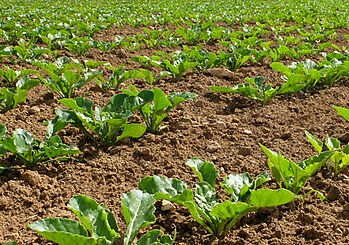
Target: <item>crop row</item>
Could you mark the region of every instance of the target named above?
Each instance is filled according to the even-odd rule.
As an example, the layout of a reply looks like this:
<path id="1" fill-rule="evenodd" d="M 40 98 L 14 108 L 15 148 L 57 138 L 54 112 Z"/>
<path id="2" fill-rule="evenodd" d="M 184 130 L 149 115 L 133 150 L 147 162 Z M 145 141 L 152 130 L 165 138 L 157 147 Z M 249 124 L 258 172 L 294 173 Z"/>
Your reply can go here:
<path id="1" fill-rule="evenodd" d="M 321 200 L 326 200 L 325 196 L 317 190 L 310 190 L 302 196 L 300 192 L 306 184 L 307 180 L 319 170 L 324 165 L 337 175 L 346 167 L 349 166 L 349 143 L 342 149 L 339 141 L 335 138 L 327 137 L 324 143 L 306 131 L 307 138 L 319 154 L 308 159 L 296 163 L 277 153 L 270 150 L 264 146 L 260 145 L 268 158 L 268 166 L 271 171 L 279 189 L 257 188 L 272 179 L 266 171 L 254 179 L 247 173 L 226 176 L 220 185 L 230 196 L 229 200 L 222 202 L 218 200 L 215 188 L 218 171 L 212 163 L 202 161 L 197 158 L 192 158 L 186 163 L 194 172 L 199 179 L 194 192 L 189 188 L 186 183 L 178 179 L 159 176 L 144 177 L 140 182 L 138 190 L 133 190 L 121 197 L 123 215 L 127 225 L 123 240 L 123 245 L 132 245 L 140 229 L 147 227 L 156 221 L 154 213 L 156 209 L 154 205 L 156 201 L 165 200 L 186 207 L 194 220 L 204 227 L 212 236 L 223 238 L 239 219 L 251 212 L 255 212 L 261 208 L 266 208 L 286 204 L 315 192 Z M 27 226 L 42 236 L 61 245 L 76 244 L 113 244 L 115 240 L 120 238 L 120 233 L 113 215 L 103 204 L 99 204 L 88 197 L 81 194 L 71 199 L 68 206 L 78 217 L 80 221 L 58 218 L 50 218 L 37 221 Z M 176 237 L 176 230 L 172 239 L 169 235 L 162 235 L 160 230 L 155 229 L 149 231 L 136 241 L 138 245 L 151 244 L 173 244 Z M 338 113 L 349 121 L 349 109 L 335 107 Z M 11 241 L 8 245 L 17 243 Z"/>

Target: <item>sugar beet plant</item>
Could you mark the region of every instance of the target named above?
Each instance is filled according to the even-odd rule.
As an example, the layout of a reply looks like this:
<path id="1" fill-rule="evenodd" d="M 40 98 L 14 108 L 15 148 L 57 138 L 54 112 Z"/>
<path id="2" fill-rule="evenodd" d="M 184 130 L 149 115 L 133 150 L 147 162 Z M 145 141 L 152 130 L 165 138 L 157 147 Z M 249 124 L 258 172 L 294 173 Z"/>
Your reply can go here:
<path id="1" fill-rule="evenodd" d="M 268 167 L 272 172 L 274 177 L 280 188 L 285 188 L 297 194 L 303 189 L 306 184 L 308 179 L 313 175 L 324 165 L 325 165 L 333 154 L 333 152 L 329 151 L 319 152 L 319 155 L 311 157 L 303 161 L 296 163 L 280 154 L 275 152 L 260 144 L 260 146 L 268 158 Z M 316 190 L 310 190 L 305 196 L 315 192 L 321 200 L 324 200 L 325 198 L 322 193 Z"/>
<path id="2" fill-rule="evenodd" d="M 1 112 L 4 112 L 15 108 L 18 104 L 26 102 L 26 97 L 28 93 L 29 90 L 36 86 L 40 84 L 40 80 L 32 79 L 28 76 L 22 76 L 15 85 L 15 88 L 11 87 L 2 87 L 0 91 L 0 108 Z M 17 78 L 13 80 L 13 81 L 17 80 Z"/>
<path id="3" fill-rule="evenodd" d="M 44 162 L 58 160 L 67 160 L 72 158 L 67 156 L 74 154 L 79 154 L 81 153 L 77 148 L 71 147 L 63 143 L 59 136 L 55 136 L 45 139 L 42 143 L 37 139 L 35 139 L 33 135 L 27 131 L 22 129 L 18 129 L 12 132 L 12 136 L 6 137 L 7 127 L 1 124 L 0 125 L 0 154 L 2 155 L 6 154 L 7 151 L 13 153 L 17 157 L 24 163 L 26 167 L 31 168 L 35 166 L 39 162 Z"/>
<path id="4" fill-rule="evenodd" d="M 309 141 L 318 152 L 320 155 L 323 154 L 330 153 L 330 158 L 325 162 L 328 169 L 334 173 L 336 175 L 337 175 L 343 171 L 348 165 L 349 167 L 349 143 L 342 149 L 341 145 L 339 140 L 333 137 L 326 137 L 325 142 L 320 141 L 320 140 L 306 131 L 306 135 Z"/>
<path id="5" fill-rule="evenodd" d="M 95 142 L 99 141 L 102 145 L 106 149 L 115 144 L 122 139 L 128 137 L 133 137 L 137 138 L 142 136 L 146 130 L 145 126 L 139 123 L 129 123 L 128 119 L 132 114 L 132 110 L 143 105 L 152 100 L 152 94 L 146 91 L 138 96 L 128 96 L 125 94 L 114 95 L 104 108 L 97 105 L 93 111 L 93 101 L 86 98 L 62 99 L 58 101 L 71 110 L 56 109 L 56 118 L 52 120 L 48 123 L 48 129 L 47 136 L 50 137 L 67 125 L 70 124 L 78 128 L 87 136 Z"/>
<path id="6" fill-rule="evenodd" d="M 92 80 L 100 74 L 99 70 L 95 70 L 90 72 L 85 72 L 82 65 L 75 60 L 64 57 L 60 57 L 57 61 L 53 63 L 49 63 L 45 61 L 39 62 L 40 61 L 33 62 L 33 64 L 44 70 L 48 75 L 49 77 L 45 77 L 39 76 L 40 80 L 54 93 L 58 94 L 62 98 L 70 98 L 75 90 L 79 89 L 87 83 Z"/>
<path id="7" fill-rule="evenodd" d="M 49 121 L 47 136 L 50 137 L 67 125 L 70 124 L 80 129 L 87 136 L 96 142 L 100 142 L 104 148 L 108 148 L 124 138 L 129 137 L 139 138 L 147 131 L 154 132 L 159 131 L 161 122 L 166 118 L 169 111 L 181 102 L 196 98 L 197 95 L 193 93 L 174 93 L 167 96 L 159 89 L 138 91 L 134 86 L 130 85 L 130 90 L 123 90 L 124 93 L 113 96 L 105 107 L 96 106 L 93 112 L 93 101 L 85 98 L 64 99 L 58 100 L 64 105 L 71 110 L 56 109 L 56 119 Z M 136 110 L 140 111 L 147 126 L 139 123 L 129 123 L 128 120 Z"/>
<path id="8" fill-rule="evenodd" d="M 250 212 L 256 211 L 260 208 L 282 205 L 294 200 L 298 197 L 288 190 L 284 189 L 273 190 L 269 189 L 256 189 L 261 185 L 271 179 L 266 173 L 260 175 L 255 179 L 251 178 L 248 173 L 236 175 L 228 175 L 220 185 L 231 195 L 231 199 L 221 203 L 217 198 L 215 189 L 215 185 L 218 172 L 212 163 L 202 161 L 196 158 L 192 158 L 186 163 L 195 173 L 199 179 L 199 183 L 196 186 L 195 192 L 188 188 L 186 183 L 178 179 L 159 176 L 145 177 L 139 184 L 139 188 L 153 195 L 154 199 L 159 200 L 164 199 L 186 207 L 194 219 L 206 229 L 211 235 L 219 237 L 224 237 L 239 219 Z"/>
<path id="9" fill-rule="evenodd" d="M 257 77 L 255 78 L 247 78 L 245 79 L 249 82 L 245 83 L 239 84 L 233 87 L 228 87 L 212 86 L 210 89 L 211 91 L 220 92 L 237 93 L 257 101 L 263 104 L 267 104 L 273 98 L 278 94 L 278 87 L 273 88 L 270 84 L 264 84 L 265 77 Z"/>
<path id="10" fill-rule="evenodd" d="M 160 130 L 161 128 L 160 126 L 163 120 L 167 117 L 169 112 L 180 103 L 186 101 L 190 100 L 194 100 L 197 96 L 197 94 L 189 92 L 176 92 L 166 96 L 164 92 L 158 88 L 154 88 L 151 92 L 153 95 L 153 99 L 151 103 L 144 104 L 144 105 L 137 108 L 140 112 L 142 117 L 145 122 L 147 127 L 147 131 L 154 133 Z M 138 91 L 134 86 L 130 85 L 130 90 L 122 90 L 129 96 L 139 96 L 141 92 Z"/>
<path id="11" fill-rule="evenodd" d="M 68 206 L 75 214 L 80 219 L 81 223 L 74 220 L 59 218 L 52 218 L 39 220 L 27 226 L 49 240 L 62 245 L 112 245 L 121 236 L 117 226 L 116 221 L 111 211 L 105 208 L 104 204 L 100 204 L 88 197 L 81 194 L 70 199 Z M 125 220 L 127 224 L 127 229 L 125 232 L 123 242 L 124 245 L 132 245 L 137 236 L 139 230 L 144 228 L 155 222 L 155 217 L 154 213 L 155 209 L 155 199 L 149 194 L 136 189 L 123 195 L 121 199 L 123 214 Z M 161 236 L 161 230 L 154 229 L 148 232 L 137 241 L 136 245 L 170 245 L 174 243 L 174 239 L 167 235 Z"/>

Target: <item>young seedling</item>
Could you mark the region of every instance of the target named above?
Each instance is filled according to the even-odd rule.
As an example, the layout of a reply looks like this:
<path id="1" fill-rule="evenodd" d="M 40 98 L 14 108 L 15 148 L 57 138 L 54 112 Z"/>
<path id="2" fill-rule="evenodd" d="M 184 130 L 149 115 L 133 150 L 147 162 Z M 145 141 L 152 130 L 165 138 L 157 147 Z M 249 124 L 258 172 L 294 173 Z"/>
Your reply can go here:
<path id="1" fill-rule="evenodd" d="M 65 99 L 58 100 L 64 105 L 71 110 L 56 109 L 56 118 L 48 122 L 48 129 L 47 136 L 50 137 L 67 125 L 70 124 L 78 128 L 87 136 L 97 143 L 99 140 L 103 147 L 106 149 L 114 145 L 123 138 L 130 137 L 138 138 L 142 136 L 147 129 L 144 125 L 137 123 L 128 123 L 127 119 L 132 116 L 132 112 L 149 102 L 153 100 L 153 93 L 148 90 L 144 90 L 136 96 L 131 96 L 124 94 L 115 95 L 107 104 L 104 108 L 96 105 L 93 112 L 93 101 L 85 98 Z M 94 134 L 93 136 L 90 132 Z"/>
<path id="2" fill-rule="evenodd" d="M 337 113 L 349 122 L 349 109 L 343 108 L 344 107 L 333 106 L 333 107 L 337 112 Z"/>
<path id="3" fill-rule="evenodd" d="M 212 86 L 210 89 L 211 91 L 220 92 L 224 92 L 237 93 L 257 101 L 263 104 L 265 104 L 269 103 L 271 99 L 275 97 L 278 93 L 278 87 L 273 88 L 270 84 L 264 84 L 265 77 L 257 77 L 255 78 L 246 78 L 247 82 L 248 83 L 239 84 L 231 88 L 227 87 Z"/>
<path id="4" fill-rule="evenodd" d="M 71 199 L 68 206 L 73 213 L 79 218 L 80 222 L 73 220 L 58 218 L 43 219 L 28 225 L 28 227 L 47 239 L 61 245 L 69 245 L 73 244 L 80 245 L 112 245 L 121 236 L 117 226 L 116 221 L 112 213 L 103 204 L 99 204 L 89 197 L 82 195 L 78 195 Z M 154 205 L 155 201 L 150 194 L 137 190 L 132 191 L 123 195 L 121 199 L 123 215 L 127 225 L 127 229 L 124 235 L 123 245 L 132 245 L 140 229 L 147 227 L 155 222 L 155 217 L 154 213 L 155 209 Z M 136 245 L 172 245 L 175 239 L 167 235 L 161 236 L 161 231 L 156 229 L 148 232 L 137 241 Z"/>
<path id="5" fill-rule="evenodd" d="M 180 103 L 186 101 L 190 100 L 194 100 L 197 96 L 197 94 L 189 92 L 184 92 L 180 93 L 180 92 L 173 93 L 167 96 L 166 96 L 164 92 L 158 88 L 154 88 L 152 91 L 153 97 L 152 103 L 145 104 L 138 109 L 141 113 L 142 117 L 147 125 L 147 131 L 154 133 L 158 132 L 161 128 L 160 126 L 163 120 L 167 117 L 169 112 Z M 134 86 L 130 85 L 130 90 L 122 90 L 130 96 L 138 96 L 140 93 Z"/>
<path id="6" fill-rule="evenodd" d="M 6 137 L 7 128 L 3 125 L 0 124 L 0 154 L 8 151 L 12 153 L 17 157 L 24 163 L 26 167 L 33 168 L 37 163 L 41 162 L 45 162 L 58 160 L 61 161 L 71 159 L 71 157 L 66 157 L 67 155 L 78 154 L 82 153 L 76 148 L 74 148 L 62 143 L 61 139 L 57 136 L 50 137 L 41 142 L 33 137 L 34 136 L 27 131 L 22 129 L 18 129 L 13 132 L 12 137 Z"/>
<path id="7" fill-rule="evenodd" d="M 331 151 L 323 152 L 317 156 L 309 158 L 309 159 L 296 163 L 288 159 L 280 154 L 270 150 L 261 144 L 259 144 L 262 149 L 268 158 L 268 167 L 272 172 L 274 177 L 280 188 L 285 188 L 297 194 L 302 190 L 310 176 L 314 175 L 330 158 L 332 154 Z M 323 194 L 316 190 L 310 190 L 305 196 L 315 192 L 321 200 L 324 200 L 325 198 Z"/>
<path id="8" fill-rule="evenodd" d="M 0 93 L 0 108 L 1 112 L 5 112 L 9 110 L 14 109 L 18 104 L 26 102 L 26 97 L 29 90 L 34 87 L 40 84 L 41 83 L 37 80 L 32 79 L 28 76 L 22 76 L 16 84 L 16 88 L 12 88 L 2 87 Z"/>
<path id="9" fill-rule="evenodd" d="M 324 143 L 308 132 L 306 130 L 306 135 L 309 141 L 318 152 L 320 155 L 328 152 L 332 153 L 330 155 L 329 161 L 327 161 L 327 168 L 331 171 L 336 175 L 337 175 L 343 171 L 348 165 L 349 167 L 349 143 L 345 146 L 343 150 L 341 150 L 341 145 L 339 140 L 335 138 L 327 136 L 325 141 Z M 323 151 L 324 148 L 327 148 L 328 151 Z"/>
<path id="10" fill-rule="evenodd" d="M 164 199 L 186 207 L 194 219 L 200 224 L 212 235 L 218 237 L 224 237 L 239 219 L 250 212 L 254 212 L 263 207 L 269 207 L 282 205 L 294 200 L 298 197 L 291 192 L 285 189 L 272 190 L 270 189 L 255 189 L 260 185 L 271 179 L 267 174 L 260 175 L 255 179 L 251 178 L 248 173 L 237 175 L 228 175 L 221 184 L 224 189 L 231 195 L 231 199 L 222 203 L 217 198 L 215 190 L 215 185 L 218 172 L 212 163 L 204 162 L 197 158 L 193 158 L 186 163 L 195 173 L 199 179 L 199 183 L 196 186 L 195 192 L 188 188 L 186 184 L 182 181 L 174 178 L 169 178 L 158 176 L 147 177 L 141 180 L 139 184 L 139 188 L 152 195 L 156 200 L 160 200 Z"/>

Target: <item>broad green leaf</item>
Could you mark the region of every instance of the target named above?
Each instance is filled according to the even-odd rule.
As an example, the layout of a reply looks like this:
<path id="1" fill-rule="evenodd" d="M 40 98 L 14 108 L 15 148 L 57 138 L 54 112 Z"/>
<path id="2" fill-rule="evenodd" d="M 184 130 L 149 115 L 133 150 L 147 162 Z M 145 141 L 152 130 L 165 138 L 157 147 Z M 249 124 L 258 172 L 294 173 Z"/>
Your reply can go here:
<path id="1" fill-rule="evenodd" d="M 221 186 L 231 195 L 231 200 L 232 202 L 243 201 L 247 201 L 248 197 L 249 190 L 253 190 L 262 184 L 270 180 L 270 177 L 266 172 L 261 175 L 257 176 L 255 180 L 254 179 L 250 177 L 248 173 L 233 175 L 229 175 L 225 177 L 223 182 L 221 182 Z"/>
<path id="2" fill-rule="evenodd" d="M 161 232 L 160 230 L 155 229 L 148 232 L 144 235 L 137 241 L 137 245 L 151 245 L 159 242 L 159 239 Z"/>
<path id="3" fill-rule="evenodd" d="M 290 68 L 284 65 L 279 62 L 274 62 L 270 64 L 270 67 L 277 71 L 282 73 L 288 76 L 291 74 L 292 74 L 292 72 Z"/>
<path id="4" fill-rule="evenodd" d="M 121 199 L 122 201 L 122 205 L 123 213 L 125 220 L 127 224 L 127 229 L 125 233 L 124 245 L 131 245 L 135 238 L 139 230 L 155 222 L 155 218 L 154 214 L 155 208 L 154 204 L 156 200 L 152 198 L 151 195 L 140 190 L 133 190 L 128 193 L 123 195 Z"/>
<path id="5" fill-rule="evenodd" d="M 67 145 L 62 143 L 62 140 L 58 137 L 60 136 L 52 136 L 45 141 L 43 145 L 43 148 L 45 152 L 46 157 L 49 158 L 53 158 L 59 156 L 69 155 L 74 154 L 81 154 L 81 152 L 79 149 L 71 147 Z"/>
<path id="6" fill-rule="evenodd" d="M 290 202 L 296 199 L 297 197 L 295 194 L 288 190 L 284 189 L 273 190 L 269 189 L 259 189 L 257 190 L 251 190 L 251 194 L 249 203 L 254 206 L 258 208 L 266 207 L 270 207 L 282 205 Z"/>
<path id="7" fill-rule="evenodd" d="M 103 204 L 99 204 L 92 199 L 88 197 L 83 195 L 79 195 L 72 198 L 69 203 L 68 206 L 79 218 L 84 225 L 89 231 L 91 234 L 91 236 L 97 239 L 105 237 L 109 244 L 113 244 L 114 240 L 119 237 L 118 230 L 115 224 L 116 224 L 114 219 L 111 219 L 111 223 L 109 223 L 109 219 L 113 217 L 107 215 L 111 212 L 105 208 Z"/>
<path id="8" fill-rule="evenodd" d="M 174 107 L 178 105 L 180 103 L 185 101 L 192 100 L 196 99 L 198 95 L 194 93 L 188 92 L 175 92 L 177 93 L 173 93 L 167 97 L 172 104 L 172 107 Z"/>
<path id="9" fill-rule="evenodd" d="M 321 153 L 323 148 L 323 144 L 322 141 L 321 141 L 312 135 L 307 131 L 305 131 L 306 136 L 309 141 L 318 152 Z"/>
<path id="10" fill-rule="evenodd" d="M 190 167 L 196 174 L 201 182 L 205 182 L 204 181 L 208 183 L 213 187 L 214 187 L 216 179 L 218 175 L 218 172 L 212 163 L 206 162 L 203 161 L 198 158 L 192 158 L 186 162 L 186 165 Z"/>
<path id="11" fill-rule="evenodd" d="M 341 172 L 345 167 L 349 166 L 349 154 L 345 154 L 347 155 L 343 156 L 342 161 L 339 165 L 340 169 Z"/>
<path id="12" fill-rule="evenodd" d="M 349 121 L 349 109 L 344 108 L 336 106 L 333 106 L 335 110 L 336 110 L 339 115 L 340 115 L 348 121 Z"/>
<path id="13" fill-rule="evenodd" d="M 38 145 L 32 134 L 31 134 L 27 131 L 22 129 L 18 129 L 13 132 L 14 142 L 15 146 L 16 144 L 17 152 L 19 153 L 23 153 L 32 149 L 33 147 Z"/>
<path id="14" fill-rule="evenodd" d="M 154 195 L 153 197 L 157 200 L 165 199 L 169 201 L 175 202 L 184 206 L 184 202 L 193 200 L 193 194 L 191 190 L 187 186 L 184 182 L 174 178 L 168 178 L 160 176 L 150 176 L 142 179 L 139 184 L 139 189 L 140 189 L 150 194 Z"/>
<path id="15" fill-rule="evenodd" d="M 201 182 L 196 185 L 195 196 L 195 200 L 197 204 L 201 211 L 203 211 L 205 215 L 205 219 L 209 221 L 210 221 L 210 211 L 211 213 L 213 207 L 219 204 L 219 202 L 216 196 L 215 190 L 214 189 L 211 185 L 206 182 Z"/>
<path id="16" fill-rule="evenodd" d="M 138 138 L 142 136 L 145 132 L 147 127 L 141 124 L 135 123 L 129 123 L 131 124 L 126 124 L 123 128 L 122 134 L 118 137 L 116 141 L 120 141 L 121 139 L 129 137 Z"/>
<path id="17" fill-rule="evenodd" d="M 330 151 L 333 151 L 340 150 L 340 141 L 338 139 L 331 137 L 326 137 L 325 144 Z"/>
<path id="18" fill-rule="evenodd" d="M 78 97 L 80 98 L 70 99 L 67 98 L 61 99 L 58 101 L 70 109 L 75 110 L 82 113 L 92 115 L 92 107 L 94 102 L 91 100 L 86 98 Z"/>
<path id="19" fill-rule="evenodd" d="M 225 221 L 230 220 L 234 220 L 235 218 L 235 222 L 232 223 L 234 223 L 243 216 L 248 213 L 252 211 L 256 211 L 258 209 L 246 203 L 240 202 L 238 202 L 234 203 L 230 201 L 226 201 L 224 202 L 219 204 L 215 206 L 212 210 L 211 215 L 220 219 L 221 219 L 221 223 L 224 224 Z"/>
<path id="20" fill-rule="evenodd" d="M 172 245 L 174 242 L 175 237 L 173 240 L 170 236 L 167 235 L 161 236 L 160 237 L 161 231 L 157 229 L 155 229 L 148 232 L 144 235 L 138 240 L 137 245 Z"/>
<path id="21" fill-rule="evenodd" d="M 276 180 L 280 187 L 283 185 L 286 189 L 290 190 L 296 194 L 303 188 L 307 180 L 310 176 L 308 172 L 304 170 L 296 164 L 282 156 L 282 155 L 272 151 L 260 144 L 259 144 L 269 159 L 268 161 L 268 165 L 272 172 Z"/>
<path id="22" fill-rule="evenodd" d="M 154 88 L 153 92 L 154 94 L 154 110 L 157 111 L 163 110 L 171 105 L 170 101 L 168 100 L 164 92 L 161 90 L 157 88 Z"/>
<path id="23" fill-rule="evenodd" d="M 315 174 L 330 158 L 333 153 L 332 151 L 324 151 L 326 152 L 321 152 L 319 155 L 311 157 L 309 159 L 299 162 L 298 165 L 299 166 L 305 170 L 311 176 Z"/>
<path id="24" fill-rule="evenodd" d="M 221 186 L 231 195 L 231 199 L 233 203 L 234 202 L 241 200 L 240 198 L 244 196 L 240 194 L 240 193 L 244 186 L 252 187 L 253 183 L 253 179 L 250 177 L 248 173 L 243 173 L 245 174 L 229 175 L 225 177 L 223 182 L 221 182 Z M 244 193 L 243 193 L 241 194 L 246 194 Z"/>
<path id="25" fill-rule="evenodd" d="M 17 245 L 19 244 L 15 241 L 11 241 L 9 242 L 8 242 L 2 245 Z"/>
<path id="26" fill-rule="evenodd" d="M 59 218 L 52 218 L 48 219 L 39 220 L 27 226 L 32 229 L 42 236 L 49 240 L 62 245 L 70 245 L 74 244 L 79 245 L 96 245 L 97 243 L 96 239 L 88 237 L 88 233 L 85 229 L 80 223 L 76 221 Z"/>

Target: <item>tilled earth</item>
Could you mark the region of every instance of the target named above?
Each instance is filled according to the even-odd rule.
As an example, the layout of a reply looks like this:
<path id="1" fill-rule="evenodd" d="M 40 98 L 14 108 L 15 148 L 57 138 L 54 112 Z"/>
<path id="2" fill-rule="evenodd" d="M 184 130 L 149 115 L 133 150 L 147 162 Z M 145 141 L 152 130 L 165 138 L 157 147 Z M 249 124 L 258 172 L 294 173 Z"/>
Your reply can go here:
<path id="1" fill-rule="evenodd" d="M 196 157 L 214 163 L 219 172 L 219 182 L 227 175 L 248 172 L 254 177 L 267 170 L 266 157 L 258 145 L 260 143 L 296 161 L 300 161 L 316 154 L 304 133 L 305 129 L 323 141 L 327 135 L 341 139 L 343 144 L 348 143 L 349 124 L 332 109 L 333 105 L 349 108 L 349 79 L 342 79 L 332 87 L 320 88 L 311 93 L 299 93 L 276 97 L 267 105 L 261 105 L 238 95 L 215 93 L 208 90 L 212 85 L 229 86 L 242 82 L 245 77 L 265 76 L 267 81 L 275 85 L 281 83 L 280 75 L 269 67 L 270 60 L 259 64 L 248 64 L 233 72 L 220 68 L 212 69 L 203 73 L 187 73 L 183 78 L 175 79 L 167 78 L 154 85 L 169 93 L 176 91 L 188 91 L 197 93 L 199 97 L 193 101 L 182 103 L 170 113 L 164 123 L 167 127 L 157 134 L 148 133 L 138 139 L 125 140 L 106 152 L 73 127 L 68 127 L 59 133 L 65 143 L 77 145 L 84 153 L 76 157 L 82 161 L 55 162 L 39 164 L 32 170 L 22 169 L 5 172 L 0 178 L 0 244 L 14 239 L 21 244 L 51 244 L 25 226 L 42 218 L 56 217 L 75 218 L 66 205 L 73 195 L 83 194 L 105 204 L 113 213 L 122 232 L 126 228 L 121 209 L 121 195 L 137 187 L 139 181 L 146 176 L 159 175 L 181 179 L 193 188 L 198 181 L 192 171 L 184 164 L 189 158 Z M 349 170 L 335 177 L 325 167 L 308 181 L 303 193 L 314 188 L 325 194 L 330 201 L 322 201 L 314 195 L 283 206 L 260 210 L 242 218 L 224 239 L 214 239 L 190 217 L 186 210 L 178 206 L 169 211 L 161 211 L 161 204 L 157 203 L 156 222 L 151 228 L 159 228 L 169 235 L 177 231 L 176 243 L 181 244 L 349 244 Z M 42 140 L 46 132 L 44 121 L 54 118 L 56 108 L 62 108 L 57 98 L 43 84 L 29 91 L 27 102 L 10 111 L 0 115 L 0 123 L 5 124 L 10 132 L 17 128 L 26 129 Z M 78 59 L 87 59 L 109 61 L 114 67 L 123 63 L 128 70 L 141 67 L 136 63 L 130 62 L 128 58 L 139 55 L 152 55 L 157 49 L 142 48 L 138 51 L 130 52 L 118 50 L 102 54 L 92 49 L 87 56 Z M 93 81 L 74 94 L 94 99 L 95 103 L 104 106 L 117 91 L 102 92 Z M 97 34 L 96 39 L 113 40 L 114 35 L 137 33 L 126 26 L 123 30 L 108 30 Z M 19 63 L 15 65 L 2 63 L 1 68 L 8 66 L 18 69 L 33 67 L 27 64 Z M 345 29 L 339 31 L 340 35 L 334 42 L 341 46 L 345 45 L 342 35 L 349 32 Z M 136 79 L 131 83 L 140 89 L 152 87 Z M 217 183 L 220 201 L 229 198 Z M 9 155 L 2 159 L 2 163 L 18 161 Z M 217 42 L 206 46 L 212 51 L 220 48 Z M 61 51 L 61 55 L 73 56 L 68 51 Z M 265 185 L 276 189 L 276 182 Z M 181 48 L 162 48 L 169 52 Z"/>

